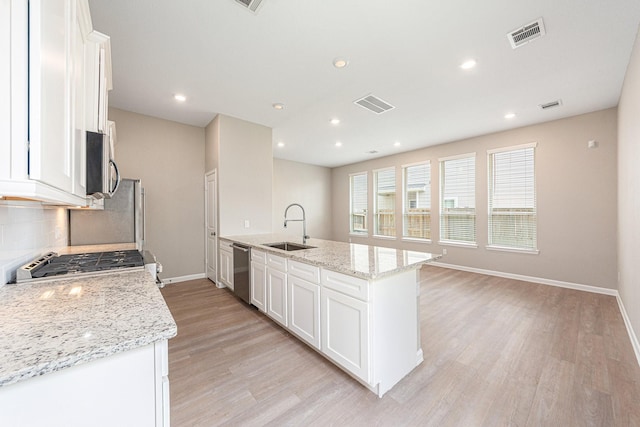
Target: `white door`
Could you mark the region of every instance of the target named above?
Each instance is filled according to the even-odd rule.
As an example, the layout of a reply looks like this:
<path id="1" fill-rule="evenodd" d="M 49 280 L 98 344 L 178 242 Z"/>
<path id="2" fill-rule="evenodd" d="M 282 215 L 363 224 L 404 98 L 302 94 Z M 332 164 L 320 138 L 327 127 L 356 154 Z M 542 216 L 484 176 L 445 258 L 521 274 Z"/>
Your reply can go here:
<path id="1" fill-rule="evenodd" d="M 217 242 L 216 187 L 216 171 L 205 174 L 206 210 L 205 215 L 206 219 L 206 223 L 205 227 L 206 231 L 206 277 L 212 281 L 217 283 Z"/>

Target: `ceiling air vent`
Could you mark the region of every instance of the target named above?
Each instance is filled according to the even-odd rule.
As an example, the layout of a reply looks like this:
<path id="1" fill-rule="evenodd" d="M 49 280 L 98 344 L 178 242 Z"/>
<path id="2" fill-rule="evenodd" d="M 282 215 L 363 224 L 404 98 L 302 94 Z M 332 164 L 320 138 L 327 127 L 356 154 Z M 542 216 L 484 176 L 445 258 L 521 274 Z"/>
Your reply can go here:
<path id="1" fill-rule="evenodd" d="M 373 95 L 368 95 L 353 102 L 354 103 L 375 113 L 380 114 L 395 108 L 395 107 L 386 102 L 379 98 Z"/>
<path id="2" fill-rule="evenodd" d="M 261 4 L 263 0 L 234 0 L 238 3 L 253 12 L 256 13 Z"/>
<path id="3" fill-rule="evenodd" d="M 543 104 L 539 104 L 539 107 L 543 110 L 545 110 L 560 106 L 562 105 L 562 100 L 558 100 L 550 102 Z"/>
<path id="4" fill-rule="evenodd" d="M 540 18 L 535 21 L 513 31 L 507 34 L 507 37 L 513 49 L 515 49 L 532 41 L 546 34 L 542 18 Z"/>

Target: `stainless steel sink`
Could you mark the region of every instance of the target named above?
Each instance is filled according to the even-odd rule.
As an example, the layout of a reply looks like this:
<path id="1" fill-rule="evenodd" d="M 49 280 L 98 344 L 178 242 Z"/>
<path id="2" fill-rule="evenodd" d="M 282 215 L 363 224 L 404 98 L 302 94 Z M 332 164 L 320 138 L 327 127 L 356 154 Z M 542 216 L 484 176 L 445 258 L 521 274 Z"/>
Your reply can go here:
<path id="1" fill-rule="evenodd" d="M 290 242 L 277 242 L 275 243 L 264 243 L 263 246 L 271 247 L 274 248 L 286 251 L 293 251 L 316 248 L 313 246 L 304 245 Z"/>

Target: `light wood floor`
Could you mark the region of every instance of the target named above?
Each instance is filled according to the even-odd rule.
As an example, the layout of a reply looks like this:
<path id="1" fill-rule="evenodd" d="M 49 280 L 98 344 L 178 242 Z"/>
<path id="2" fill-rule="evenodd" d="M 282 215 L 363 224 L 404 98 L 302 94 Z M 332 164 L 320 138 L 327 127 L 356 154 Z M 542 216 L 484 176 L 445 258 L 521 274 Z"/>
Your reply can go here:
<path id="1" fill-rule="evenodd" d="M 595 294 L 428 266 L 421 269 L 421 332 L 425 361 L 380 399 L 256 310 L 240 302 L 226 289 L 219 289 L 206 279 L 168 285 L 162 291 L 178 325 L 178 336 L 169 342 L 172 427 L 226 425 L 447 426 L 640 426 L 640 370 L 614 297 Z"/>

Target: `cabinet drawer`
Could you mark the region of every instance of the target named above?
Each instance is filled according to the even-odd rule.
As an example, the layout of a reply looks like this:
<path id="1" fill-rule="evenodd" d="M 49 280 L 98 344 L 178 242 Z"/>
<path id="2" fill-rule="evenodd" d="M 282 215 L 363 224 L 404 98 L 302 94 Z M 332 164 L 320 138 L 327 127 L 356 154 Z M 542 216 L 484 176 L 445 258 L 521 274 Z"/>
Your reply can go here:
<path id="1" fill-rule="evenodd" d="M 359 299 L 363 301 L 369 301 L 369 284 L 367 280 L 362 279 L 328 270 L 322 268 L 321 277 L 321 284 L 325 287 Z"/>
<path id="2" fill-rule="evenodd" d="M 265 264 L 266 264 L 266 254 L 265 252 L 254 249 L 252 249 L 251 252 L 251 261 L 260 263 Z"/>
<path id="3" fill-rule="evenodd" d="M 319 267 L 314 266 L 296 261 L 292 260 L 288 260 L 288 274 L 304 279 L 312 283 L 320 284 L 320 271 Z"/>
<path id="4" fill-rule="evenodd" d="M 277 255 L 271 254 L 267 254 L 267 265 L 270 267 L 274 268 L 283 272 L 287 272 L 287 262 L 286 258 Z"/>
<path id="5" fill-rule="evenodd" d="M 232 244 L 232 242 L 220 239 L 219 242 L 219 246 L 221 250 L 232 251 L 233 251 Z"/>

